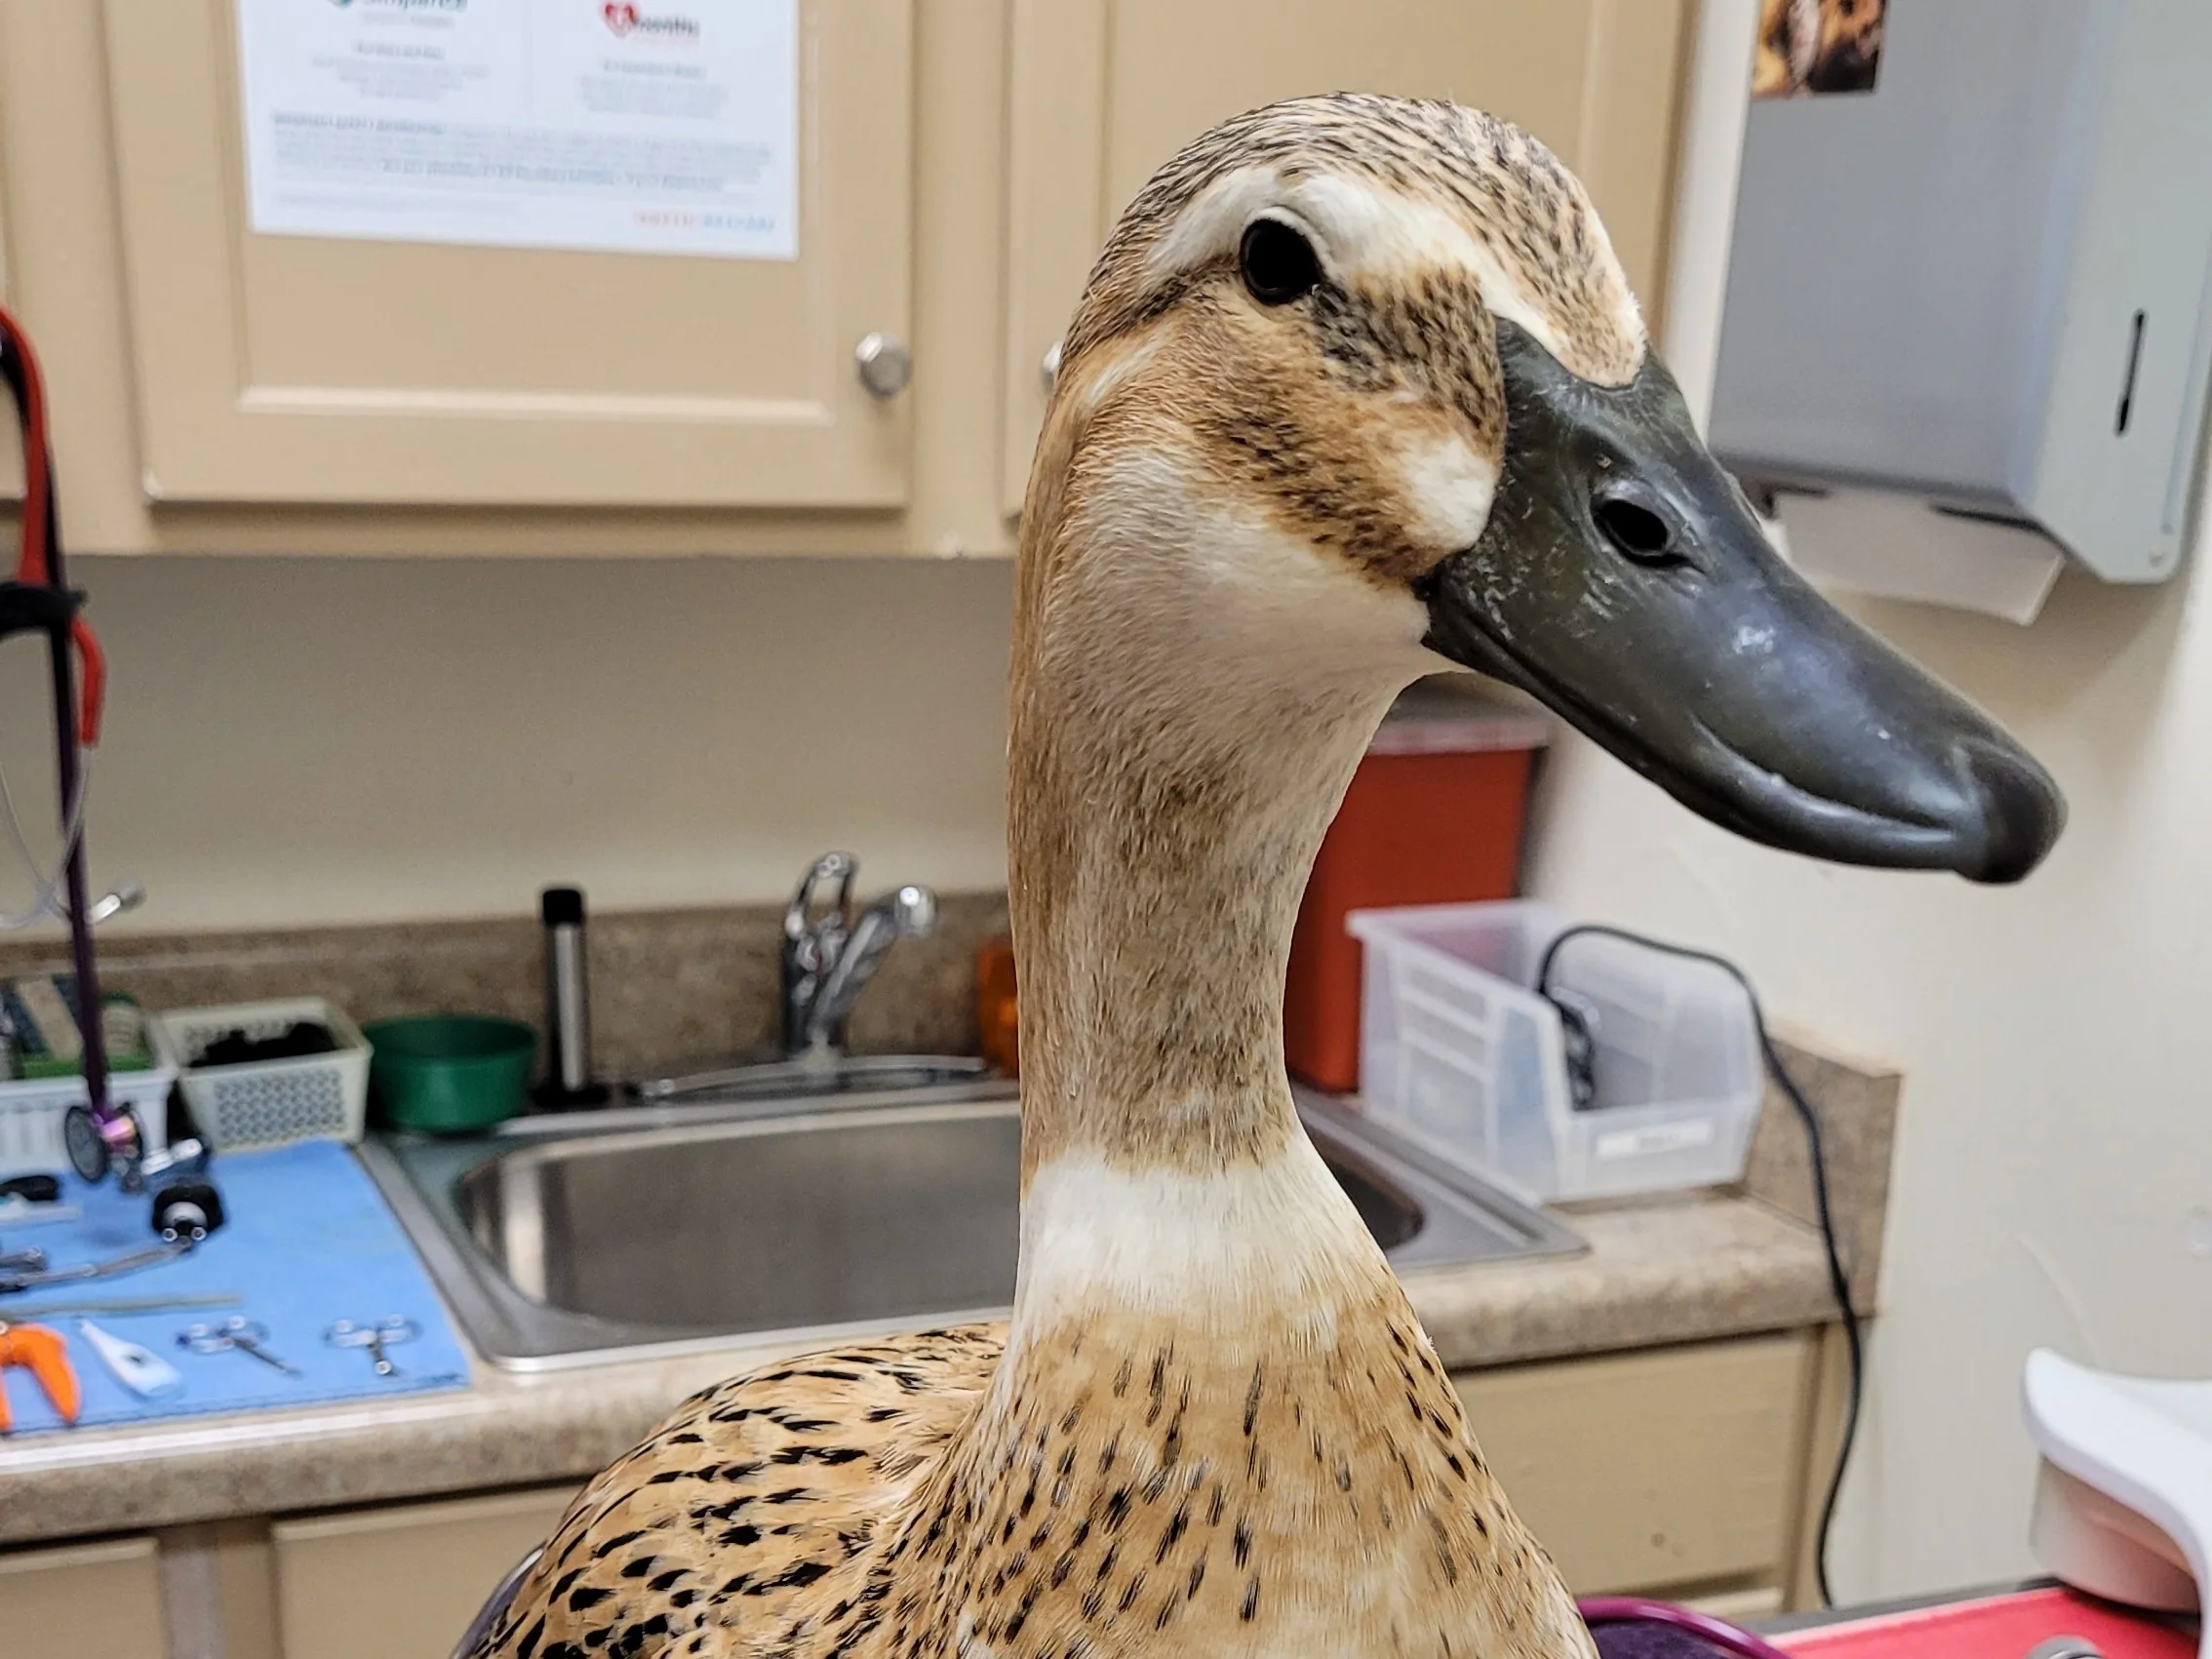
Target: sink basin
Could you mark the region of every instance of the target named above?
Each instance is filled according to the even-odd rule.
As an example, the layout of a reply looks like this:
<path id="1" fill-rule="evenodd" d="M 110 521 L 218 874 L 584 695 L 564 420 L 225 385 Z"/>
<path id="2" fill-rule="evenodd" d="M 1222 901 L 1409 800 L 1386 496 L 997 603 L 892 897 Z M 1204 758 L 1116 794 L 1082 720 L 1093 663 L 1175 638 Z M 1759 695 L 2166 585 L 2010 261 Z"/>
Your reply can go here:
<path id="1" fill-rule="evenodd" d="M 1011 1301 L 1018 1233 L 1019 1115 L 1013 1086 L 995 1082 L 855 1097 L 616 1110 L 522 1120 L 494 1134 L 458 1141 L 397 1137 L 368 1142 L 362 1153 L 478 1350 L 507 1368 L 531 1369 L 718 1345 L 734 1336 L 837 1338 L 856 1332 L 1001 1314 Z M 1319 1097 L 1301 1100 L 1301 1115 L 1328 1165 L 1396 1267 L 1406 1269 L 1578 1250 L 1581 1243 L 1550 1217 L 1442 1170 Z"/>
<path id="2" fill-rule="evenodd" d="M 1008 1301 L 1018 1229 L 1007 1177 L 1018 1168 L 1018 1120 L 1001 1104 L 944 1108 L 896 1107 L 823 1121 L 810 1118 L 609 1134 L 510 1152 L 473 1167 L 458 1183 L 454 1205 L 473 1242 L 519 1290 L 540 1304 L 607 1320 L 705 1329 L 741 1330 L 877 1320 L 935 1310 L 991 1307 Z"/>

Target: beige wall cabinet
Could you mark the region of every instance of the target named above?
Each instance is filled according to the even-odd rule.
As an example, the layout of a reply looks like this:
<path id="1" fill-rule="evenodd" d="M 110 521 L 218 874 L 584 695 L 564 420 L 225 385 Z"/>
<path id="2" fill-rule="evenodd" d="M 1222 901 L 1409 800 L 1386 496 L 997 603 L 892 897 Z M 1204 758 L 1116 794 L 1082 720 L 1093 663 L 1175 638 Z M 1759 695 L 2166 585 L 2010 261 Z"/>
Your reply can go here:
<path id="1" fill-rule="evenodd" d="M 796 258 L 650 256 L 253 234 L 246 206 L 237 15 L 231 0 L 107 0 L 105 54 L 145 493 L 156 501 L 897 507 L 907 496 L 908 401 L 870 393 L 855 369 L 855 344 L 871 334 L 910 343 L 913 0 L 805 0 L 799 51 L 800 218 Z"/>
<path id="2" fill-rule="evenodd" d="M 250 215 L 235 0 L 0 0 L 0 293 L 32 326 L 53 381 L 65 531 L 78 550 L 318 553 L 1005 553 L 1047 389 L 1042 368 L 1111 218 L 1152 167 L 1214 118 L 1277 96 L 1344 86 L 1456 97 L 1528 123 L 1589 179 L 1646 304 L 1657 303 L 1688 0 L 802 0 L 800 237 L 796 260 L 656 257 L 254 234 Z M 883 398 L 864 386 L 852 354 L 870 333 L 911 347 L 912 384 Z"/>
<path id="3" fill-rule="evenodd" d="M 1560 154 L 1589 186 L 1645 307 L 1658 306 L 1688 6 L 1685 0 L 1011 0 L 1006 424 L 1001 482 L 1006 510 L 1016 511 L 1050 380 L 1047 361 L 1112 219 L 1154 170 L 1191 138 L 1227 116 L 1282 98 L 1341 89 L 1456 99 L 1523 125 Z"/>

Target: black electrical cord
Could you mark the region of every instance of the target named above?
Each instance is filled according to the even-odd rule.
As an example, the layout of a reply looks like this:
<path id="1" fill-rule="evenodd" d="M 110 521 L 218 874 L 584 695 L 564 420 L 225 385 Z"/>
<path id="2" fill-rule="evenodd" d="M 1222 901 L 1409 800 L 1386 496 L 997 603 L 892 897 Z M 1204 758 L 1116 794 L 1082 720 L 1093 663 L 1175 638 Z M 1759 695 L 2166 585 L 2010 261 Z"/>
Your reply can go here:
<path id="1" fill-rule="evenodd" d="M 1806 1097 L 1789 1073 L 1768 1031 L 1758 993 L 1740 967 L 1718 955 L 1650 938 L 1623 928 L 1600 924 L 1580 924 L 1568 927 L 1549 943 L 1539 963 L 1534 987 L 1538 994 L 1558 1003 L 1551 989 L 1552 972 L 1561 947 L 1577 937 L 1599 936 L 1709 965 L 1726 972 L 1741 986 L 1749 1002 L 1765 1068 L 1797 1112 L 1805 1134 L 1819 1231 L 1823 1242 L 1832 1291 L 1844 1332 L 1848 1362 L 1847 1404 L 1840 1439 L 1821 1509 L 1815 1539 L 1814 1561 L 1817 1586 L 1824 1605 L 1836 1606 L 1828 1564 L 1830 1537 L 1838 1497 L 1856 1437 L 1864 1387 L 1864 1358 L 1862 1334 L 1834 1219 L 1824 1145 L 1819 1123 Z M 1581 1020 L 1580 1010 L 1561 1007 Z"/>

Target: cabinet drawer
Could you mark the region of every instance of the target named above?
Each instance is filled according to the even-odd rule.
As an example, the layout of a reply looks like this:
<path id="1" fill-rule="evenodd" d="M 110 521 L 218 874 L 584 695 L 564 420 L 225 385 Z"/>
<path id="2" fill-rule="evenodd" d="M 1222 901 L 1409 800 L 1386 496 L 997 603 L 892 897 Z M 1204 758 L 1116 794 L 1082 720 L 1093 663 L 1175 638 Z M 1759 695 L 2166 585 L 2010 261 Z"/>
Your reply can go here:
<path id="1" fill-rule="evenodd" d="M 1782 1574 L 1788 1548 L 1813 1351 L 1810 1335 L 1792 1335 L 1460 1374 L 1455 1379 L 1482 1450 L 1517 1509 L 1555 1559 L 1574 1592 L 1589 1595 Z"/>
<path id="2" fill-rule="evenodd" d="M 272 1528 L 282 1651 L 287 1659 L 446 1659 L 486 1599 L 522 1556 L 546 1538 L 573 1494 L 573 1487 L 562 1486 L 439 1503 L 397 1506 L 280 1521 Z"/>
<path id="3" fill-rule="evenodd" d="M 9 1654 L 41 1655 L 98 1651 L 105 1659 L 164 1659 L 168 1652 L 155 1541 L 140 1536 L 60 1548 L 0 1553 L 0 1649 Z"/>

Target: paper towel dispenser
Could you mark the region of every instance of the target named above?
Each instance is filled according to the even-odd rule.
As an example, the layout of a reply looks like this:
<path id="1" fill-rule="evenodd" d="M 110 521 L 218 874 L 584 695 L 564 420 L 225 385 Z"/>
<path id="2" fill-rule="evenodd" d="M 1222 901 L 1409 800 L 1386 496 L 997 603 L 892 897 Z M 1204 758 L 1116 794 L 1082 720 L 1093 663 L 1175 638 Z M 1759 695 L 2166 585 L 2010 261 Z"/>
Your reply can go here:
<path id="1" fill-rule="evenodd" d="M 1890 0 L 1876 81 L 1870 92 L 1761 99 L 1749 112 L 1711 425 L 1714 449 L 1749 485 L 1775 488 L 1790 535 L 1906 537 L 1918 561 L 1968 558 L 2011 540 L 2056 568 L 2052 542 L 2110 581 L 2160 581 L 2182 562 L 2212 353 L 2212 0 Z"/>

